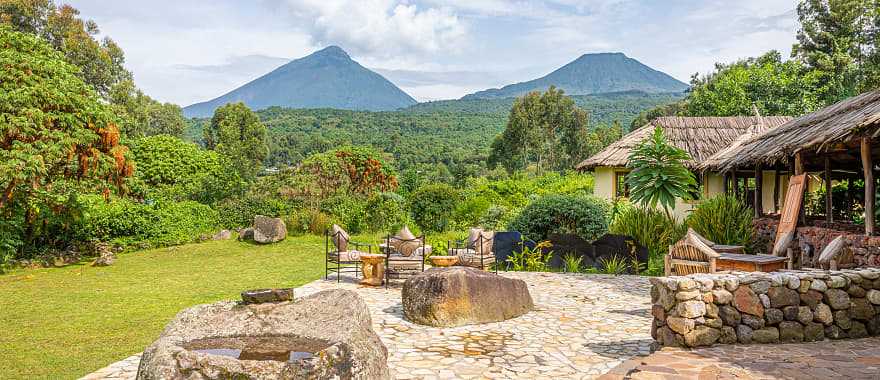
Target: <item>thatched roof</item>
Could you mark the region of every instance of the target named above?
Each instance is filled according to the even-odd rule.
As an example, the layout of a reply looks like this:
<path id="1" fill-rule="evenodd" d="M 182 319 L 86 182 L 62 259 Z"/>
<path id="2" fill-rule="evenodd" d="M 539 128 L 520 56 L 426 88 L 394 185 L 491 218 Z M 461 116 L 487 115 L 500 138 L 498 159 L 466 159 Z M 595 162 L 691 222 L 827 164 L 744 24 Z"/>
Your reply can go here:
<path id="1" fill-rule="evenodd" d="M 796 119 L 752 137 L 706 162 L 701 168 L 724 171 L 738 167 L 760 163 L 776 164 L 802 150 L 829 151 L 837 148 L 835 144 L 844 143 L 854 137 L 865 136 L 877 137 L 880 132 L 880 90 L 869 92 L 850 98 Z"/>
<path id="2" fill-rule="evenodd" d="M 776 127 L 789 121 L 790 117 L 775 117 L 661 117 L 630 133 L 598 153 L 585 160 L 575 167 L 580 170 L 585 170 L 600 166 L 615 167 L 626 167 L 630 151 L 651 134 L 656 126 L 662 128 L 668 142 L 688 152 L 692 159 L 685 164 L 695 170 L 699 164 L 717 152 L 731 145 L 751 129 L 763 129 Z"/>

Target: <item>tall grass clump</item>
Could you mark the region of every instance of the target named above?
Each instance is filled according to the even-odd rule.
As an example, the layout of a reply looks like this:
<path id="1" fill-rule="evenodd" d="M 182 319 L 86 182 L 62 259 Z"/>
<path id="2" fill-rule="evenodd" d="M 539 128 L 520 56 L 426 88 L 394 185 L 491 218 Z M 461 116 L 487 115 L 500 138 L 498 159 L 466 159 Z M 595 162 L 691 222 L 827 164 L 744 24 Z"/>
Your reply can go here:
<path id="1" fill-rule="evenodd" d="M 752 245 L 753 227 L 753 210 L 747 206 L 739 199 L 731 195 L 718 195 L 700 204 L 687 219 L 687 225 L 706 238 L 718 244 L 733 245 L 740 245 L 748 248 Z"/>
<path id="2" fill-rule="evenodd" d="M 620 212 L 609 227 L 609 232 L 614 234 L 630 236 L 638 242 L 648 248 L 650 256 L 648 266 L 648 274 L 658 274 L 662 269 L 662 259 L 667 252 L 669 246 L 682 238 L 686 232 L 686 225 L 675 221 L 664 212 L 656 208 L 634 207 L 624 207 Z"/>

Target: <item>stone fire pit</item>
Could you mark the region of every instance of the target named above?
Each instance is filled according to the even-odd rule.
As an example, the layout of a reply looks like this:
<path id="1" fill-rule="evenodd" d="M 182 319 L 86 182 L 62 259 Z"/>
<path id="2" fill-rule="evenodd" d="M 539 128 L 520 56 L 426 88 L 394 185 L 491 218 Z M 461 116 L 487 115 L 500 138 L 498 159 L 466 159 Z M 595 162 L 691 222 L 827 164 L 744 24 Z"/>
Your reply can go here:
<path id="1" fill-rule="evenodd" d="M 507 278 L 470 267 L 451 267 L 447 268 L 432 268 L 407 280 L 402 288 L 402 304 L 406 318 L 412 322 L 424 325 L 440 327 L 449 327 L 502 321 L 520 316 L 532 310 L 534 305 L 526 284 L 523 280 Z"/>
<path id="2" fill-rule="evenodd" d="M 281 302 L 246 304 L 228 301 L 196 306 L 182 311 L 166 328 L 159 338 L 144 352 L 138 370 L 137 379 L 217 379 L 240 378 L 263 379 L 388 379 L 387 350 L 371 327 L 371 318 L 365 302 L 354 292 L 345 290 L 330 290 L 317 293 L 294 302 Z"/>

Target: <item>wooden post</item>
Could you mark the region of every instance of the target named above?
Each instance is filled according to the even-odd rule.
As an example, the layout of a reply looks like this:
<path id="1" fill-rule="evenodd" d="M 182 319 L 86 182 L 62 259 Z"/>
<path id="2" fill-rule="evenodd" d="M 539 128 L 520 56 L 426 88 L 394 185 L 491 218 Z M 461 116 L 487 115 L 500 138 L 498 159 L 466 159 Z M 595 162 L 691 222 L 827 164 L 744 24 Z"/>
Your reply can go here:
<path id="1" fill-rule="evenodd" d="M 727 172 L 723 172 L 725 173 L 722 173 L 722 191 L 726 196 L 729 192 L 729 186 L 728 179 L 729 181 L 729 176 Z"/>
<path id="2" fill-rule="evenodd" d="M 832 195 L 832 185 L 831 174 L 830 157 L 826 156 L 824 159 L 825 199 L 825 203 L 826 221 L 829 225 L 828 228 L 830 228 L 830 224 L 833 223 Z"/>
<path id="3" fill-rule="evenodd" d="M 875 189 L 871 148 L 871 141 L 869 137 L 863 137 L 861 140 L 861 157 L 865 186 L 865 234 L 869 236 L 874 234 Z"/>
<path id="4" fill-rule="evenodd" d="M 760 218 L 763 214 L 763 210 L 762 197 L 763 199 L 762 188 L 763 174 L 761 165 L 757 164 L 755 167 L 755 181 L 754 204 L 755 218 Z"/>
<path id="5" fill-rule="evenodd" d="M 794 166 L 794 174 L 797 175 L 804 174 L 805 171 L 803 159 L 802 152 L 795 153 Z M 801 204 L 799 212 L 799 225 L 806 225 L 806 216 L 805 209 L 806 203 L 805 199 L 802 193 L 802 199 L 804 199 Z M 804 185 L 804 193 L 808 189 L 809 183 L 809 179 L 807 178 Z"/>
<path id="6" fill-rule="evenodd" d="M 739 193 L 738 181 L 736 173 L 736 169 L 734 169 L 731 173 L 731 183 L 734 197 L 739 198 L 740 198 Z"/>
<path id="7" fill-rule="evenodd" d="M 854 179 L 850 176 L 847 180 L 847 200 L 846 218 L 852 218 L 853 207 L 855 202 L 855 192 L 853 186 Z"/>
<path id="8" fill-rule="evenodd" d="M 781 183 L 780 174 L 779 170 L 773 170 L 774 180 L 774 191 L 773 195 L 774 205 L 774 213 L 778 213 L 780 209 L 779 201 L 780 189 L 779 190 Z"/>

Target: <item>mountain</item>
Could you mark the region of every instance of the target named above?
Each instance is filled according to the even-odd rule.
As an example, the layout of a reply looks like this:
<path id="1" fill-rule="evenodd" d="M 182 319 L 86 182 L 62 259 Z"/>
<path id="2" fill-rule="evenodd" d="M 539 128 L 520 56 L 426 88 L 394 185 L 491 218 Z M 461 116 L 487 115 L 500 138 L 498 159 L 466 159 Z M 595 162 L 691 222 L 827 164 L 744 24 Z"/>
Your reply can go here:
<path id="1" fill-rule="evenodd" d="M 584 95 L 632 91 L 639 91 L 649 93 L 664 93 L 681 92 L 687 89 L 688 85 L 662 72 L 653 69 L 621 53 L 599 53 L 597 54 L 586 54 L 543 77 L 529 81 L 508 85 L 498 89 L 489 89 L 464 96 L 462 99 L 485 99 L 517 97 L 532 91 L 544 91 L 552 85 L 562 89 L 569 95 Z"/>
<path id="2" fill-rule="evenodd" d="M 194 104 L 184 108 L 184 115 L 188 117 L 210 117 L 216 108 L 231 102 L 243 102 L 252 109 L 258 110 L 273 106 L 279 106 L 293 108 L 328 108 L 377 111 L 397 109 L 415 104 L 415 100 L 382 76 L 362 66 L 350 58 L 344 50 L 336 46 L 331 46 L 302 58 L 294 60 L 228 93 L 210 101 Z"/>

